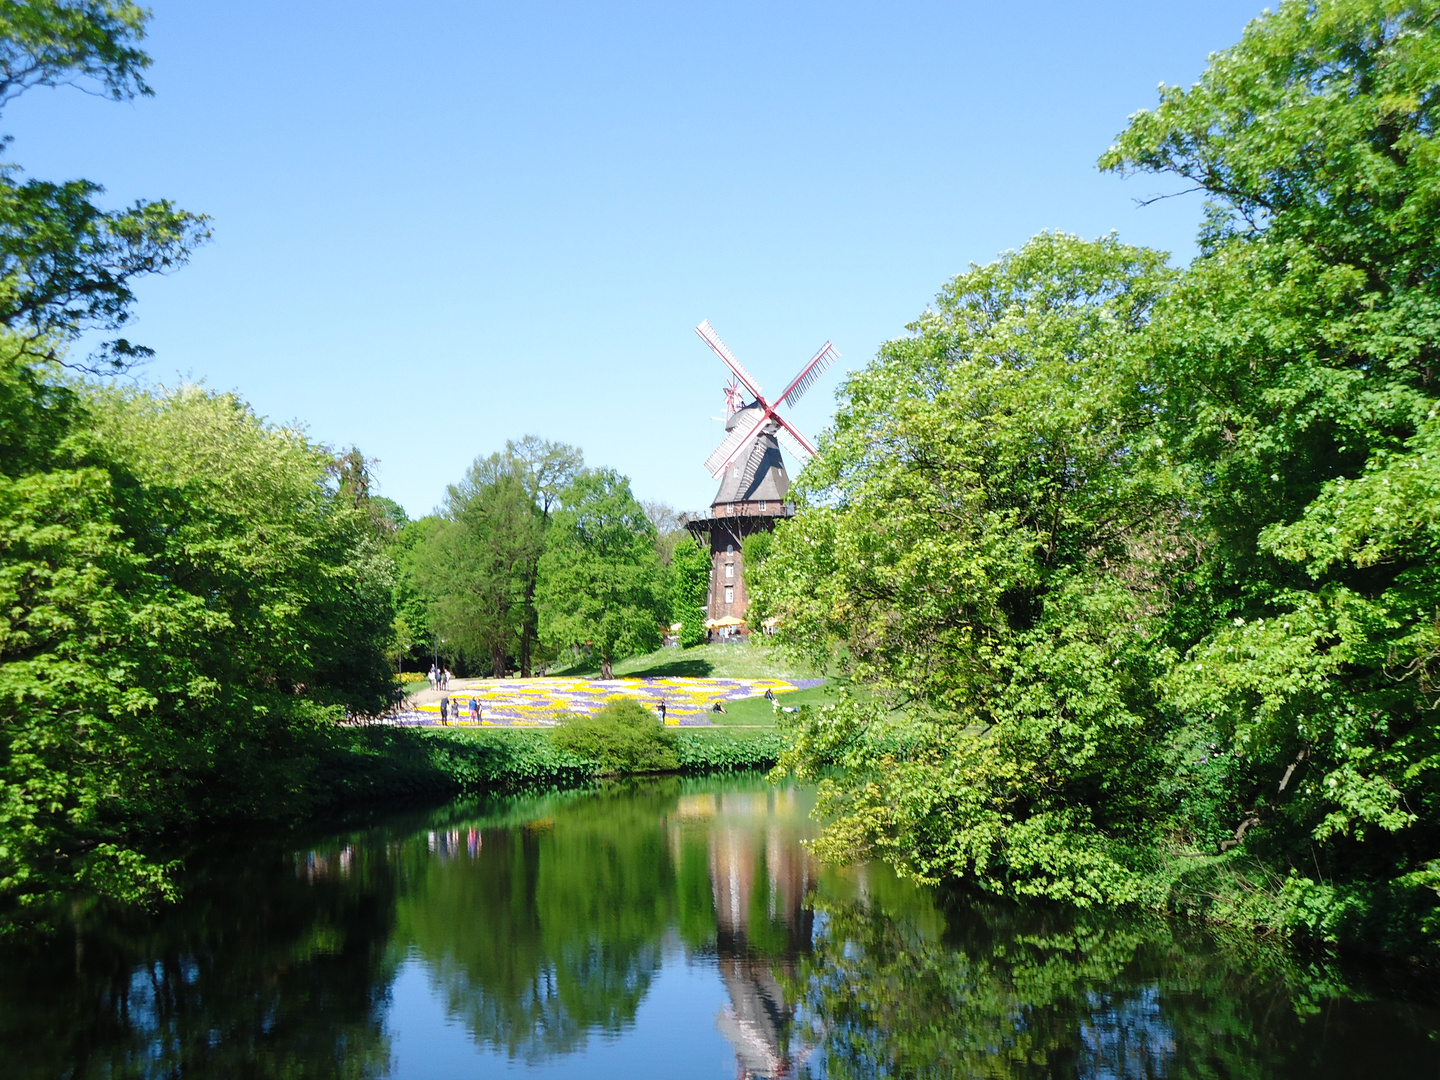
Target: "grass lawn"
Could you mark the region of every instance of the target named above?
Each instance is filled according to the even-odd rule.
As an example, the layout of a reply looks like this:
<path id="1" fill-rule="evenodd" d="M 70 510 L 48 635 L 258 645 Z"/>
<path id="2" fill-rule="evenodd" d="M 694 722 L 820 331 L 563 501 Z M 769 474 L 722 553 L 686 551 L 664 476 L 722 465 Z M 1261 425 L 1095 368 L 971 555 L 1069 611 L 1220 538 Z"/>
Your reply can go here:
<path id="1" fill-rule="evenodd" d="M 717 737 L 742 741 L 767 737 L 775 732 L 774 718 L 769 715 L 767 702 L 766 722 L 735 726 L 722 726 L 708 727 L 698 726 L 667 729 L 673 732 L 684 732 L 687 738 L 693 735 L 699 738 Z"/>
<path id="2" fill-rule="evenodd" d="M 760 643 L 744 643 L 699 645 L 688 649 L 664 648 L 643 656 L 628 658 L 615 663 L 614 672 L 617 677 L 690 677 L 795 679 L 821 677 L 815 673 L 786 660 L 776 648 Z M 598 660 L 583 660 L 570 668 L 550 668 L 548 675 L 597 677 L 599 667 Z"/>
<path id="3" fill-rule="evenodd" d="M 763 695 L 725 703 L 728 712 L 724 714 L 709 713 L 707 718 L 716 726 L 774 726 L 777 715 L 770 702 Z M 817 708 L 838 700 L 838 688 L 828 684 L 820 687 L 777 694 L 777 700 L 780 706 L 809 706 Z"/>

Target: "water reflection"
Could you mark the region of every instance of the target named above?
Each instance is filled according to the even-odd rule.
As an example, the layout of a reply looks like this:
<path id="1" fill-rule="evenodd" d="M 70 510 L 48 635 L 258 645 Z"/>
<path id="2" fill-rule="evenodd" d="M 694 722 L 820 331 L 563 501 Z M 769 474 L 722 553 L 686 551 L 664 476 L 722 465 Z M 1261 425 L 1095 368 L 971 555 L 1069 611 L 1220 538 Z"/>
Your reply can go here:
<path id="1" fill-rule="evenodd" d="M 814 915 L 807 903 L 816 882 L 816 863 L 799 841 L 809 832 L 808 805 L 796 788 L 777 791 L 717 793 L 682 797 L 673 820 L 668 822 L 673 851 L 683 860 L 687 848 L 706 848 L 715 929 L 712 947 L 729 1000 L 717 1016 L 717 1026 L 735 1052 L 737 1078 L 791 1077 L 813 1049 L 795 1031 L 795 1003 L 781 983 L 796 976 L 796 958 L 809 950 Z"/>
<path id="2" fill-rule="evenodd" d="M 449 1015 L 464 1025 L 476 1043 L 533 1064 L 581 1049 L 592 1035 L 617 1035 L 632 1025 L 672 942 L 686 957 L 714 960 L 730 998 L 717 1023 L 734 1046 L 741 1077 L 793 1076 L 792 1032 L 794 1007 L 781 990 L 779 979 L 795 973 L 794 958 L 808 948 L 812 915 L 805 902 L 815 883 L 815 863 L 799 842 L 811 829 L 808 800 L 796 789 L 761 788 L 749 781 L 698 785 L 674 781 L 585 796 L 558 797 L 510 807 L 506 816 L 433 832 L 424 852 L 402 845 L 398 856 L 405 886 L 397 904 L 397 934 L 424 963 L 443 995 Z"/>
<path id="3" fill-rule="evenodd" d="M 184 903 L 155 918 L 93 906 L 75 908 L 56 935 L 0 943 L 0 1048 L 7 1077 L 428 1076 L 444 1072 L 439 1042 L 450 1033 L 470 1049 L 453 1071 L 585 1075 L 605 1053 L 632 1074 L 841 1080 L 864 1077 L 1332 1077 L 1381 1074 L 1440 1077 L 1440 1015 L 1431 986 L 1249 941 L 1222 942 L 1183 926 L 976 902 L 912 887 L 877 867 L 837 871 L 817 866 L 800 842 L 813 831 L 805 789 L 771 787 L 759 778 L 644 783 L 579 793 L 459 805 L 304 844 L 252 844 L 196 862 Z"/>

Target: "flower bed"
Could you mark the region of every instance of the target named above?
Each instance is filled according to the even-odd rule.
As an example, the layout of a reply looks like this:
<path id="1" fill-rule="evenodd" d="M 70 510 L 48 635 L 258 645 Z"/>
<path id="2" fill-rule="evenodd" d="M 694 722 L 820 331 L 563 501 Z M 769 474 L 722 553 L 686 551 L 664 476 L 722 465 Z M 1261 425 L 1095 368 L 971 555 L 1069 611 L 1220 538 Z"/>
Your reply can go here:
<path id="1" fill-rule="evenodd" d="M 565 677 L 487 680 L 457 680 L 450 691 L 453 726 L 471 726 L 467 705 L 472 698 L 478 700 L 482 717 L 480 726 L 552 725 L 557 712 L 588 714 L 619 698 L 633 698 L 658 713 L 660 702 L 665 702 L 668 724 L 689 726 L 709 724 L 708 714 L 715 703 L 762 695 L 767 689 L 778 695 L 820 684 L 819 680 L 741 679 L 668 677 L 596 680 Z M 439 724 L 439 702 L 429 702 L 412 707 L 398 718 L 398 723 L 409 725 Z"/>

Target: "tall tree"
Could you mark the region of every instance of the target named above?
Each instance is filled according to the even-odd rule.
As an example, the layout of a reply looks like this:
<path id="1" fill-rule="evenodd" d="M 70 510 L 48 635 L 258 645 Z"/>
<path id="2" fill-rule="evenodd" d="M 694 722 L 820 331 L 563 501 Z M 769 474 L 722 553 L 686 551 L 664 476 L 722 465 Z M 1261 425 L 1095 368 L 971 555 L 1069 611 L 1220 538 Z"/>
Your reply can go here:
<path id="1" fill-rule="evenodd" d="M 676 546 L 686 538 L 687 532 L 685 526 L 688 518 L 663 501 L 653 500 L 643 500 L 641 504 L 647 517 L 655 531 L 657 552 L 661 565 L 665 567 L 669 567 Z"/>
<path id="2" fill-rule="evenodd" d="M 579 448 L 529 435 L 517 441 L 507 442 L 505 454 L 521 466 L 527 489 L 540 518 L 542 535 L 547 535 L 552 514 L 560 502 L 563 493 L 583 468 L 583 456 Z M 533 646 L 539 635 L 536 595 L 539 582 L 539 550 L 526 571 L 525 596 L 525 620 L 521 628 L 520 661 L 522 678 L 531 675 Z"/>
<path id="3" fill-rule="evenodd" d="M 552 522 L 540 566 L 539 609 L 542 635 L 556 648 L 591 646 L 600 660 L 602 679 L 613 678 L 613 660 L 659 646 L 659 623 L 665 614 L 658 588 L 660 572 L 653 527 L 630 490 L 628 480 L 609 468 L 581 472 L 567 489 Z"/>
<path id="4" fill-rule="evenodd" d="M 1384 900 L 1440 887 L 1440 663 L 1440 182 L 1440 5 L 1430 0 L 1290 0 L 1248 25 L 1240 43 L 1214 56 L 1199 82 L 1189 89 L 1163 88 L 1158 107 L 1137 113 L 1101 162 L 1107 168 L 1175 175 L 1210 198 L 1202 253 L 1156 318 L 1149 366 L 1156 390 L 1155 428 L 1184 480 L 1186 507 L 1207 548 L 1207 559 L 1185 592 L 1187 657 L 1164 685 L 1173 706 L 1194 718 L 1196 742 L 1218 760 L 1213 836 L 1228 846 L 1295 853 L 1295 896 L 1306 895 L 1307 918 L 1352 921 Z"/>
<path id="5" fill-rule="evenodd" d="M 396 565 L 396 581 L 393 596 L 393 603 L 399 619 L 403 620 L 411 644 L 405 654 L 414 662 L 423 661 L 422 666 L 429 663 L 433 647 L 437 644 L 438 632 L 432 624 L 428 594 L 421 586 L 421 563 L 425 560 L 432 538 L 446 524 L 440 514 L 430 514 L 405 524 L 394 536 L 390 551 Z"/>
<path id="6" fill-rule="evenodd" d="M 707 605 L 712 573 L 712 561 L 706 548 L 692 538 L 686 538 L 678 543 L 674 549 L 671 563 L 670 618 L 681 623 L 680 643 L 682 647 L 689 648 L 704 642 Z"/>
<path id="7" fill-rule="evenodd" d="M 1041 237 L 994 265 L 959 277 L 929 313 L 848 384 L 835 427 L 799 487 L 821 497 L 778 536 L 758 583 L 793 644 L 849 664 L 910 708 L 899 718 L 850 706 L 804 721 L 790 762 L 803 770 L 838 759 L 854 767 L 828 790 L 831 852 L 878 851 L 919 875 L 966 877 L 989 889 L 1093 901 L 1204 895 L 1209 911 L 1376 943 L 1440 945 L 1440 529 L 1440 273 L 1440 143 L 1440 5 L 1432 0 L 1289 0 L 1253 22 L 1190 89 L 1163 88 L 1158 108 L 1137 113 L 1101 162 L 1106 168 L 1176 175 L 1209 195 L 1199 258 L 1170 279 L 1156 254 Z"/>
<path id="8" fill-rule="evenodd" d="M 417 581 L 429 599 L 429 622 L 434 628 L 473 660 L 485 657 L 495 678 L 504 677 L 511 650 L 520 644 L 527 620 L 527 595 L 530 574 L 542 547 L 543 525 L 521 464 L 507 455 L 495 454 L 475 462 L 463 480 L 449 489 L 443 525 L 434 533 L 417 563 Z"/>
<path id="9" fill-rule="evenodd" d="M 240 815 L 266 816 L 305 799 L 298 780 L 330 724 L 350 713 L 373 713 L 385 707 L 391 683 L 385 652 L 394 615 L 389 603 L 393 567 L 367 516 L 326 483 L 332 454 L 294 431 L 268 426 L 239 400 L 190 388 L 157 394 L 79 388 L 16 410 L 29 440 L 50 439 L 49 460 L 0 479 L 0 727 L 0 898 L 21 904 L 77 879 L 103 892 L 132 896 L 163 885 L 163 874 L 141 855 L 140 837 L 179 825 Z M 33 371 L 23 359 L 9 369 L 0 386 Z M 0 413 L 0 430 L 10 427 L 15 413 Z"/>
<path id="10" fill-rule="evenodd" d="M 186 752 L 169 757 L 153 752 L 173 736 L 164 730 L 178 699 L 195 708 L 217 690 L 215 673 L 201 672 L 176 695 L 156 693 L 159 682 L 194 668 L 173 658 L 185 649 L 175 635 L 190 632 L 199 651 L 208 648 L 209 630 L 229 626 L 230 594 L 194 597 L 177 578 L 186 558 L 173 521 L 150 520 L 131 532 L 124 498 L 144 489 L 129 462 L 100 446 L 85 389 L 59 377 L 57 364 L 100 370 L 121 370 L 148 352 L 123 338 L 110 341 L 87 360 L 73 361 L 65 350 L 83 330 L 121 328 L 129 318 L 135 279 L 178 267 L 207 235 L 204 219 L 179 211 L 167 202 L 138 202 L 124 211 L 105 211 L 93 201 L 102 189 L 87 181 L 20 181 L 18 166 L 3 163 L 0 170 L 0 606 L 0 894 L 4 902 L 43 895 L 58 884 L 81 878 L 106 891 L 125 894 L 161 878 L 130 843 L 126 831 L 181 819 L 197 810 L 184 783 L 208 764 L 192 751 L 209 744 L 215 760 L 234 747 L 223 735 L 187 745 L 183 713 L 172 742 Z M 0 5 L 0 108 L 32 87 L 69 84 L 119 100 L 150 93 L 141 76 L 151 61 L 140 47 L 148 14 L 135 4 L 108 0 L 36 0 Z M 156 782 L 169 770 L 183 780 L 162 797 Z"/>
<path id="11" fill-rule="evenodd" d="M 784 637 L 823 664 L 836 655 L 906 712 L 894 717 L 853 705 L 806 722 L 787 763 L 809 773 L 839 754 L 846 774 L 825 786 L 831 855 L 872 851 L 925 878 L 956 877 L 1082 901 L 1132 899 L 1138 891 L 1127 850 L 1155 839 L 1152 794 L 1161 759 L 1148 711 L 1158 613 L 1164 606 L 1153 570 L 1176 545 L 1165 493 L 1155 489 L 1133 444 L 1147 424 L 1132 359 L 1149 312 L 1167 280 L 1163 254 L 1118 244 L 1043 233 L 1012 254 L 953 279 L 923 318 L 846 383 L 835 423 L 797 488 L 813 504 L 775 533 L 771 553 L 756 573 L 757 607 L 780 617 Z M 1132 572 L 1130 551 L 1147 553 Z"/>

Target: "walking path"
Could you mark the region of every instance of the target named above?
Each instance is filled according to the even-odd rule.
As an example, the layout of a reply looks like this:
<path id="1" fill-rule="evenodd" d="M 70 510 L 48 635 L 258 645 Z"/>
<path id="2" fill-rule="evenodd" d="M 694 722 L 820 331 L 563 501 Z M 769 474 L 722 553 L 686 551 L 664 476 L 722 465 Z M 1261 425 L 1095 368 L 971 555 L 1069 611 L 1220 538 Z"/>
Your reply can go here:
<path id="1" fill-rule="evenodd" d="M 615 700 L 633 698 L 656 712 L 662 699 L 667 707 L 667 725 L 709 725 L 708 713 L 715 702 L 762 695 L 767 689 L 779 694 L 820 685 L 821 680 L 742 679 L 669 677 L 602 680 L 565 677 L 542 677 L 526 679 L 453 679 L 449 692 L 453 717 L 458 703 L 459 720 L 450 721 L 455 726 L 471 726 L 467 708 L 471 698 L 479 699 L 483 726 L 552 726 L 556 712 L 588 714 Z M 406 725 L 439 724 L 439 700 L 445 694 L 428 688 L 410 696 L 394 722 Z"/>

